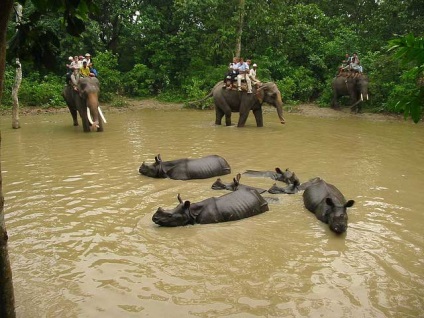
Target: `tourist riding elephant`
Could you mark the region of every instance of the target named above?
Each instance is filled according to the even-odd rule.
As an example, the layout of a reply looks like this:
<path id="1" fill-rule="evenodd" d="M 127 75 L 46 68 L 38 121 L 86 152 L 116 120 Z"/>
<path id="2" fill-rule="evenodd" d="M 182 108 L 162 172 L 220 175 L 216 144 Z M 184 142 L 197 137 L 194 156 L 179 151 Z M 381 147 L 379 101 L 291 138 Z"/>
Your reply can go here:
<path id="1" fill-rule="evenodd" d="M 103 131 L 103 122 L 106 123 L 105 119 L 99 105 L 98 98 L 100 90 L 100 87 L 98 79 L 94 77 L 80 78 L 77 86 L 78 92 L 71 85 L 67 85 L 63 90 L 62 94 L 71 113 L 73 120 L 73 126 L 79 126 L 77 116 L 79 112 L 81 118 L 84 132 L 96 131 L 100 132 Z"/>
<path id="2" fill-rule="evenodd" d="M 369 80 L 367 76 L 363 74 L 348 76 L 339 76 L 334 78 L 332 84 L 333 93 L 333 97 L 331 107 L 336 109 L 340 108 L 338 102 L 338 98 L 342 96 L 350 96 L 351 102 L 351 111 L 358 113 L 361 111 L 361 102 L 368 99 L 368 88 Z"/>
<path id="3" fill-rule="evenodd" d="M 225 116 L 225 122 L 226 126 L 231 126 L 231 116 L 232 112 L 239 112 L 239 116 L 238 127 L 244 127 L 250 111 L 252 111 L 256 120 L 257 127 L 263 127 L 263 123 L 262 104 L 265 102 L 273 106 L 277 109 L 277 114 L 281 123 L 285 123 L 282 106 L 283 104 L 281 94 L 276 84 L 272 82 L 263 83 L 259 88 L 253 87 L 253 93 L 249 94 L 245 91 L 229 90 L 223 88 L 223 81 L 217 83 L 208 95 L 198 102 L 203 101 L 210 97 L 213 97 L 215 106 L 216 116 L 215 125 L 221 125 L 222 118 Z M 195 102 L 189 103 L 194 105 Z"/>
<path id="4" fill-rule="evenodd" d="M 220 197 L 211 197 L 197 203 L 192 203 L 188 201 L 183 202 L 179 194 L 177 196 L 179 203 L 177 207 L 171 210 L 167 211 L 159 207 L 152 219 L 153 222 L 161 226 L 171 227 L 182 226 L 190 224 L 203 224 L 233 221 L 254 216 L 260 214 L 269 210 L 268 204 L 264 198 L 255 190 L 243 189 L 231 192 Z"/>

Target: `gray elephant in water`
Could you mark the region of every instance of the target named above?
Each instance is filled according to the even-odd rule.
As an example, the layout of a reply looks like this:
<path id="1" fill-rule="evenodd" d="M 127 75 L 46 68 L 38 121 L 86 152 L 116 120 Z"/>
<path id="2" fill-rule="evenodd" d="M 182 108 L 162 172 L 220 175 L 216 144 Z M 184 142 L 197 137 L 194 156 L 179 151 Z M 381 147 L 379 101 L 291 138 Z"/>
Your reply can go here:
<path id="1" fill-rule="evenodd" d="M 103 125 L 106 121 L 100 108 L 98 99 L 100 91 L 100 85 L 98 79 L 94 77 L 87 77 L 79 79 L 77 87 L 78 91 L 77 91 L 70 85 L 66 85 L 62 93 L 62 94 L 71 113 L 73 120 L 73 126 L 79 126 L 78 122 L 77 115 L 80 114 L 84 132 L 96 131 L 100 132 L 103 131 Z"/>
<path id="2" fill-rule="evenodd" d="M 276 84 L 272 82 L 263 83 L 259 88 L 253 87 L 253 93 L 249 94 L 244 91 L 228 90 L 223 88 L 224 83 L 221 81 L 216 84 L 209 94 L 200 101 L 189 103 L 190 104 L 201 102 L 210 97 L 213 97 L 216 114 L 215 125 L 221 125 L 222 118 L 225 116 L 225 122 L 226 126 L 230 126 L 232 112 L 239 112 L 239 120 L 237 126 L 240 127 L 244 127 L 250 111 L 252 111 L 256 120 L 257 127 L 263 127 L 263 122 L 262 105 L 264 102 L 275 107 L 276 109 L 279 120 L 283 125 L 285 122 L 283 115 L 283 111 L 282 107 L 283 103 L 281 94 Z"/>
<path id="3" fill-rule="evenodd" d="M 350 96 L 351 104 L 351 111 L 358 113 L 361 111 L 361 104 L 363 100 L 368 100 L 368 88 L 369 80 L 367 76 L 363 74 L 351 76 L 339 76 L 334 78 L 332 82 L 333 96 L 331 107 L 336 109 L 340 108 L 338 102 L 338 98 L 342 96 Z"/>

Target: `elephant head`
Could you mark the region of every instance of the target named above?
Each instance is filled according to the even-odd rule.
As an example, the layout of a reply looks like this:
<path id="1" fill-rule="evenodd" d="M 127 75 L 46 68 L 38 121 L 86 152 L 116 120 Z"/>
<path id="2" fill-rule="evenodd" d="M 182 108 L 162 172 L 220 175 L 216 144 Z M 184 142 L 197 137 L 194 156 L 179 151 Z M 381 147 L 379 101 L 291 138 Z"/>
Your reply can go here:
<path id="1" fill-rule="evenodd" d="M 81 100 L 81 110 L 80 108 L 81 117 L 86 117 L 83 120 L 83 127 L 84 131 L 103 131 L 102 121 L 106 123 L 106 121 L 100 108 L 98 99 L 100 90 L 100 85 L 98 79 L 94 77 L 86 77 L 80 79 L 78 83 L 78 90 Z"/>
<path id="2" fill-rule="evenodd" d="M 283 111 L 282 107 L 283 103 L 281 94 L 276 84 L 272 82 L 267 82 L 269 83 L 265 83 L 257 90 L 256 95 L 260 103 L 266 102 L 266 103 L 275 107 L 281 124 L 285 124 L 285 120 L 283 116 Z"/>
<path id="3" fill-rule="evenodd" d="M 368 92 L 369 81 L 367 76 L 362 74 L 358 76 L 351 79 L 352 83 L 352 88 L 350 88 L 354 90 L 354 100 L 355 100 L 351 107 L 351 111 L 353 112 L 357 112 L 357 113 L 361 111 L 361 104 L 363 101 L 367 101 L 369 99 Z"/>
<path id="4" fill-rule="evenodd" d="M 368 89 L 369 81 L 367 76 L 363 75 L 362 75 L 356 79 L 356 85 L 357 91 L 359 95 L 359 98 L 361 101 L 368 100 Z"/>

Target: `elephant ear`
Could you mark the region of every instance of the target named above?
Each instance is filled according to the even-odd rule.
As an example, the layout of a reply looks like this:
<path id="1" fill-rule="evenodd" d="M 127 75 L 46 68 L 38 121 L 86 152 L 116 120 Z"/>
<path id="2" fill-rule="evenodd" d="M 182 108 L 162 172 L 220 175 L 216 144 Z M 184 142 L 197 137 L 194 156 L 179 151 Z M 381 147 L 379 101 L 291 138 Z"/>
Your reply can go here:
<path id="1" fill-rule="evenodd" d="M 260 86 L 262 87 L 258 88 L 255 95 L 258 100 L 260 104 L 262 104 L 264 99 L 264 86 Z"/>

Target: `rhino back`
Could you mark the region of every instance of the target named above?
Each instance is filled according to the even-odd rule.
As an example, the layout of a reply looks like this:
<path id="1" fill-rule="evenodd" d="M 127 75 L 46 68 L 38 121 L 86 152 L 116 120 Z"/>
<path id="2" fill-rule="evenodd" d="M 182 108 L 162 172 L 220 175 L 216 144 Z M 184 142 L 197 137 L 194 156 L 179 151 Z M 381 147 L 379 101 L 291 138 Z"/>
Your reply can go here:
<path id="1" fill-rule="evenodd" d="M 303 194 L 303 198 L 305 207 L 310 211 L 314 213 L 318 211 L 323 211 L 328 207 L 324 207 L 327 205 L 325 201 L 326 198 L 330 198 L 336 203 L 342 204 L 347 203 L 342 193 L 333 185 L 328 183 L 321 179 L 319 181 L 315 182 L 308 187 L 306 189 Z"/>
<path id="2" fill-rule="evenodd" d="M 188 159 L 186 168 L 186 172 L 189 179 L 204 179 L 217 176 L 225 175 L 231 173 L 231 168 L 227 161 L 223 158 L 219 156 L 215 155 L 205 157 L 198 159 Z"/>
<path id="3" fill-rule="evenodd" d="M 209 206 L 204 206 L 202 213 L 198 216 L 197 221 L 199 223 L 211 223 L 224 222 L 238 220 L 260 214 L 269 210 L 268 204 L 262 196 L 255 190 L 249 190 L 241 189 L 216 198 L 211 198 L 214 200 L 214 204 L 209 204 Z"/>

